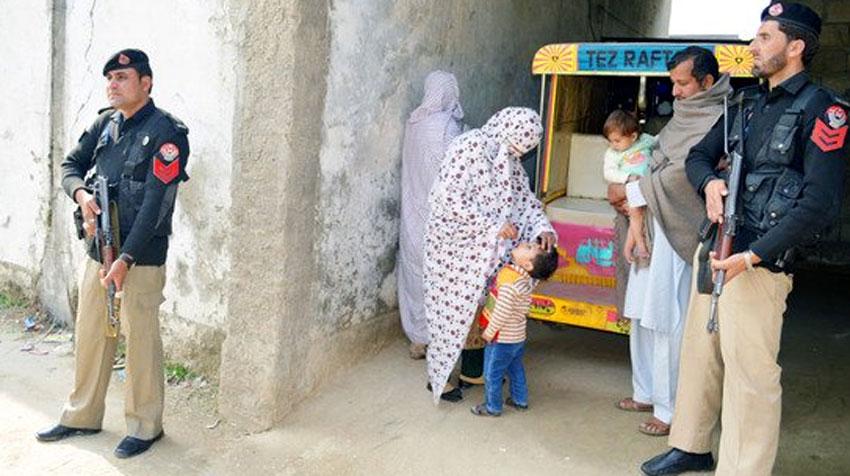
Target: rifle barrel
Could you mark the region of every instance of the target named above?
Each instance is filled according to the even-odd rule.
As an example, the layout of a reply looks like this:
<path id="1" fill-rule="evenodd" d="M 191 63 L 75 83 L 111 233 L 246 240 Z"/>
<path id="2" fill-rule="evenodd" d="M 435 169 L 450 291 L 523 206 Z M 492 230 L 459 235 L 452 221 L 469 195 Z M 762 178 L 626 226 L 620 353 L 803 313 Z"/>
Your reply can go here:
<path id="1" fill-rule="evenodd" d="M 728 137 L 728 100 L 724 97 L 724 151 L 730 160 L 729 178 L 727 185 L 728 193 L 724 201 L 724 219 L 721 227 L 718 231 L 717 256 L 718 261 L 726 259 L 732 255 L 733 241 L 737 231 L 737 224 L 738 218 L 737 205 L 743 166 L 744 136 L 744 122 L 745 118 L 743 100 L 739 103 L 738 116 L 739 134 L 733 151 L 729 152 Z M 718 330 L 717 317 L 719 298 L 723 291 L 726 277 L 726 270 L 718 270 L 714 277 L 714 286 L 712 291 L 711 304 L 707 329 L 710 333 Z"/>

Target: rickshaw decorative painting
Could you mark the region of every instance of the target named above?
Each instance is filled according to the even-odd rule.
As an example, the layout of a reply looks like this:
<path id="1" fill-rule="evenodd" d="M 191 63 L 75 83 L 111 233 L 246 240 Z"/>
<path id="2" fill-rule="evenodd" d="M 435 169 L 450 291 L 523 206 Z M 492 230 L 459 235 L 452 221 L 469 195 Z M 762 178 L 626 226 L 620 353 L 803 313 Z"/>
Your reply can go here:
<path id="1" fill-rule="evenodd" d="M 616 262 L 618 253 L 612 228 L 600 227 L 553 221 L 552 223 L 559 237 L 558 249 L 559 259 L 559 268 L 549 280 L 538 287 L 532 298 L 530 317 L 541 320 L 566 323 L 618 333 L 628 333 L 629 327 L 626 321 L 619 320 L 617 311 L 610 298 L 616 285 Z"/>
<path id="2" fill-rule="evenodd" d="M 559 268 L 550 280 L 574 284 L 608 287 L 615 288 L 616 262 L 618 251 L 616 247 L 614 234 L 612 229 L 571 223 L 554 222 L 553 225 L 559 237 L 558 249 L 559 255 Z"/>
<path id="3" fill-rule="evenodd" d="M 578 70 L 578 44 L 556 44 L 545 46 L 538 52 L 533 61 L 533 71 L 537 74 L 543 74 L 536 71 L 545 72 L 549 74 L 574 73 Z"/>
<path id="4" fill-rule="evenodd" d="M 721 72 L 727 72 L 732 76 L 750 76 L 753 65 L 753 57 L 750 51 L 744 45 L 716 45 L 715 54 L 718 60 L 719 65 Z"/>

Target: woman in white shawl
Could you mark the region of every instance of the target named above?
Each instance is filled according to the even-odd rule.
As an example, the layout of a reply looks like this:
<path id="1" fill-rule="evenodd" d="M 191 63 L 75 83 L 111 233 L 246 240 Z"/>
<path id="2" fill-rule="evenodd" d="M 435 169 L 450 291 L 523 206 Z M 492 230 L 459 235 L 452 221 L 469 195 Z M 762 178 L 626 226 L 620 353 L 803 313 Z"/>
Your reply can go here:
<path id="1" fill-rule="evenodd" d="M 457 80 L 453 74 L 442 71 L 433 71 L 425 78 L 424 95 L 421 105 L 411 113 L 406 126 L 402 162 L 400 245 L 398 264 L 398 296 L 402 326 L 410 342 L 410 357 L 416 359 L 424 358 L 429 336 L 423 301 L 423 286 L 422 273 L 423 243 L 429 211 L 428 195 L 437 174 L 448 144 L 462 132 L 463 111 L 459 102 L 459 90 Z"/>
<path id="2" fill-rule="evenodd" d="M 511 107 L 499 111 L 481 128 L 464 133 L 450 144 L 430 196 L 431 208 L 425 242 L 424 280 L 425 284 L 425 306 L 430 337 L 427 353 L 429 379 L 435 403 L 439 400 L 464 344 L 488 280 L 508 258 L 508 253 L 518 242 L 531 241 L 539 237 L 547 249 L 555 244 L 556 236 L 537 199 L 529 188 L 529 180 L 518 159 L 539 144 L 542 133 L 540 116 L 532 109 Z"/>

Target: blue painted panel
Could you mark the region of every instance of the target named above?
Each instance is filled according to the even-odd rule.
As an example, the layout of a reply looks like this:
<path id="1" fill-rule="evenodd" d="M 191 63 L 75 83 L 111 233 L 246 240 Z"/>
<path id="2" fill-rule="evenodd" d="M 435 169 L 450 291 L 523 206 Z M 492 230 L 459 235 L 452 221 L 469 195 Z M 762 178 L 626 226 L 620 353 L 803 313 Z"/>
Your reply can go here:
<path id="1" fill-rule="evenodd" d="M 667 71 L 667 63 L 675 53 L 691 45 L 683 44 L 580 44 L 578 51 L 579 66 L 577 70 L 588 72 L 596 71 L 603 72 L 654 72 L 663 73 Z M 714 45 L 706 44 L 697 44 L 711 51 L 714 51 Z"/>

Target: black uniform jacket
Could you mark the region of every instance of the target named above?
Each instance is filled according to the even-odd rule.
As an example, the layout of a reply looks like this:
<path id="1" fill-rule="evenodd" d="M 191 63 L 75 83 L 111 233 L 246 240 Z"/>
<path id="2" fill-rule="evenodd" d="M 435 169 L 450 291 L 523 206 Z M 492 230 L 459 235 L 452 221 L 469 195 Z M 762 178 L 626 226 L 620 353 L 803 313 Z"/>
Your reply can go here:
<path id="1" fill-rule="evenodd" d="M 787 250 L 803 243 L 810 242 L 813 235 L 822 231 L 835 220 L 841 209 L 846 162 L 848 157 L 847 122 L 846 104 L 824 89 L 819 89 L 803 112 L 795 154 L 789 166 L 803 174 L 802 189 L 794 207 L 774 226 L 765 233 L 756 233 L 745 227 L 740 227 L 733 248 L 734 253 L 750 249 L 769 266 Z M 754 170 L 756 156 L 771 135 L 777 122 L 809 82 L 806 72 L 800 72 L 770 90 L 764 85 L 758 87 L 754 100 L 746 103 L 745 108 L 751 111 L 744 134 L 745 140 L 743 173 Z M 709 181 L 719 177 L 716 167 L 724 152 L 724 121 L 722 116 L 706 136 L 692 148 L 686 160 L 686 171 L 691 184 L 704 196 L 704 187 Z M 730 108 L 730 129 L 738 110 Z"/>
<path id="2" fill-rule="evenodd" d="M 62 186 L 71 199 L 79 188 L 86 188 L 85 177 L 94 167 L 97 174 L 106 176 L 117 197 L 121 244 L 120 252 L 129 254 L 140 265 L 161 265 L 165 263 L 176 191 L 179 182 L 188 179 L 185 169 L 190 151 L 187 137 L 188 129 L 177 119 L 156 107 L 152 99 L 129 119 L 124 120 L 120 112 L 110 109 L 103 110 L 97 119 L 81 136 L 78 143 L 62 163 Z M 95 251 L 91 247 L 88 252 L 93 259 L 98 259 Z"/>

